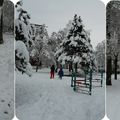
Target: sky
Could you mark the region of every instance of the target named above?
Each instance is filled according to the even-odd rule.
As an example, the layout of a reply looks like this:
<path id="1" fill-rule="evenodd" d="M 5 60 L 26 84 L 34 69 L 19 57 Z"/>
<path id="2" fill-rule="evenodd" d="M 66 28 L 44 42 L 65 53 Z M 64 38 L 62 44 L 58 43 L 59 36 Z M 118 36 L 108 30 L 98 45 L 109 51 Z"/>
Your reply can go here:
<path id="1" fill-rule="evenodd" d="M 106 23 L 105 12 L 105 5 L 99 0 L 30 0 L 23 0 L 23 8 L 28 11 L 28 12 L 31 16 L 31 22 L 37 24 L 46 24 L 47 27 L 48 25 L 48 31 L 49 35 L 53 32 L 55 31 L 56 32 L 65 27 L 69 20 L 72 20 L 74 16 L 74 14 L 76 14 L 81 17 L 86 30 L 90 30 L 91 32 L 91 42 L 93 46 L 93 48 L 100 42 L 106 39 L 106 29 L 105 21 Z"/>

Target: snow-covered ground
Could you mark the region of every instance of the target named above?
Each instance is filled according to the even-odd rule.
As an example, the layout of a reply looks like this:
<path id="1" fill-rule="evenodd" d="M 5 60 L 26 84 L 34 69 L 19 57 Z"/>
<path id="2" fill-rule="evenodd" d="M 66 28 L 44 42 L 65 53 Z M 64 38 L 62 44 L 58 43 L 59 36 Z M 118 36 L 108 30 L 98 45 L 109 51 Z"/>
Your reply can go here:
<path id="1" fill-rule="evenodd" d="M 106 93 L 107 97 L 106 95 L 107 110 L 107 115 L 110 119 L 111 120 L 120 120 L 120 75 L 118 75 L 118 80 L 114 80 L 112 75 L 112 86 L 107 86 L 107 95 Z"/>
<path id="2" fill-rule="evenodd" d="M 5 34 L 4 35 L 4 43 L 0 45 L 0 120 L 11 120 L 13 117 L 13 102 L 14 96 L 13 98 L 14 92 L 14 39 L 13 35 L 11 35 L 7 33 Z"/>
<path id="3" fill-rule="evenodd" d="M 69 77 L 65 77 L 61 80 L 56 76 L 55 75 L 55 79 L 50 79 L 49 76 L 49 72 L 43 72 L 43 70 L 42 70 L 37 73 L 34 72 L 32 77 L 30 77 L 24 74 L 23 76 L 20 72 L 16 72 L 16 113 L 17 117 L 21 120 L 101 120 L 103 117 L 105 113 L 104 102 L 105 104 L 105 92 L 104 87 L 94 87 L 91 96 L 89 95 L 84 94 L 75 92 L 73 90 L 70 86 L 70 82 L 71 78 Z M 48 71 L 50 70 L 46 70 L 44 71 Z"/>

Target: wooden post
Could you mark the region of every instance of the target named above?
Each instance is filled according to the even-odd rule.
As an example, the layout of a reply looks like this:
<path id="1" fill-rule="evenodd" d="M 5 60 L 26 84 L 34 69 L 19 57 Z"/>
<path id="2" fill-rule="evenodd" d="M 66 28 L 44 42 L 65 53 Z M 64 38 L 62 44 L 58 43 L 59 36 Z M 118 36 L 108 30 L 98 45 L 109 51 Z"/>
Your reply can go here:
<path id="1" fill-rule="evenodd" d="M 89 82 L 90 86 L 89 87 L 89 95 L 91 95 L 92 91 L 92 69 L 90 69 L 90 77 Z"/>
<path id="2" fill-rule="evenodd" d="M 84 70 L 85 74 L 85 86 L 87 82 L 87 73 L 88 75 L 87 69 Z"/>
<path id="3" fill-rule="evenodd" d="M 101 69 L 101 86 L 102 88 L 103 80 L 103 69 Z"/>
<path id="4" fill-rule="evenodd" d="M 73 84 L 74 74 L 72 70 L 71 81 L 71 87 L 73 87 Z"/>
<path id="5" fill-rule="evenodd" d="M 76 72 L 74 70 L 74 81 L 73 79 L 74 83 L 74 87 L 73 90 L 76 91 Z"/>
<path id="6" fill-rule="evenodd" d="M 106 71 L 106 85 L 112 85 L 111 74 L 112 76 L 112 60 L 111 56 L 107 56 L 107 64 L 106 68 L 107 66 Z"/>

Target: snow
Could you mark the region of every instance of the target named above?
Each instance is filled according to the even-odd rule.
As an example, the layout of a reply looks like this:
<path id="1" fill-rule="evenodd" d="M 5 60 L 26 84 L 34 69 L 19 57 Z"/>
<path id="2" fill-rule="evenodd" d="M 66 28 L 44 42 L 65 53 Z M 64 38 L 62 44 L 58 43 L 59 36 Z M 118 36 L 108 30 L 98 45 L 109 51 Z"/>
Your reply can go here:
<path id="1" fill-rule="evenodd" d="M 77 47 L 75 46 L 77 46 L 77 42 L 72 40 L 69 45 Z"/>
<path id="2" fill-rule="evenodd" d="M 74 57 L 73 55 L 73 63 L 80 63 L 81 61 L 81 57 L 76 56 Z"/>
<path id="3" fill-rule="evenodd" d="M 120 118 L 120 106 L 119 108 L 120 104 L 120 94 L 119 96 L 120 92 L 120 75 L 118 75 L 118 80 L 114 80 L 113 75 L 112 78 L 112 86 L 107 86 L 106 90 L 107 89 L 106 101 L 107 105 L 107 115 L 110 119 L 111 120 L 119 120 Z"/>
<path id="4" fill-rule="evenodd" d="M 14 92 L 14 39 L 13 35 L 8 34 L 4 34 L 4 43 L 0 45 L 0 120 L 11 120 L 13 117 L 13 107 L 14 109 L 13 105 L 14 97 L 13 98 Z"/>
<path id="5" fill-rule="evenodd" d="M 72 88 L 70 87 L 71 79 L 70 77 L 65 77 L 64 76 L 62 80 L 59 79 L 57 75 L 55 75 L 55 79 L 50 79 L 49 73 L 49 69 L 45 68 L 47 69 L 42 69 L 37 73 L 34 72 L 32 77 L 29 77 L 25 74 L 21 75 L 23 74 L 16 72 L 16 115 L 18 119 L 25 120 L 101 120 L 104 116 L 105 111 L 104 110 L 104 100 L 105 96 L 104 95 L 105 91 L 104 87 L 94 87 L 93 89 L 92 96 L 81 93 L 74 92 Z"/>
<path id="6" fill-rule="evenodd" d="M 15 48 L 16 53 L 15 54 L 16 56 L 19 60 L 16 59 L 16 68 L 22 70 L 23 71 L 30 76 L 32 75 L 32 68 L 29 62 L 29 53 L 24 43 L 25 42 L 20 41 L 16 41 Z M 25 60 L 22 62 L 21 64 L 21 60 Z"/>
<path id="7" fill-rule="evenodd" d="M 19 40 L 20 41 L 16 41 L 15 48 L 16 52 L 17 50 L 16 56 L 21 59 L 25 59 L 27 63 L 28 61 L 29 63 L 29 53 L 24 43 L 25 42 L 23 42 Z"/>

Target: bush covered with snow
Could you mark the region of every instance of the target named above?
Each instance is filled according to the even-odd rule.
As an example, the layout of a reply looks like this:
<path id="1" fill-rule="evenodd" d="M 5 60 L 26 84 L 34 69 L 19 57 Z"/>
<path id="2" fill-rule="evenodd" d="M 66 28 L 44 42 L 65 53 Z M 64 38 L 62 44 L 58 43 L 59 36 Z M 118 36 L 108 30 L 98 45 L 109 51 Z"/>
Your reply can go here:
<path id="1" fill-rule="evenodd" d="M 16 8 L 17 13 L 16 11 L 15 29 L 15 38 L 16 42 L 15 49 L 15 63 L 17 70 L 22 71 L 20 72 L 25 73 L 29 75 L 30 77 L 32 74 L 32 68 L 29 62 L 29 56 L 30 48 L 32 47 L 34 38 L 34 27 L 32 26 L 31 25 L 29 21 L 30 20 L 30 16 L 27 11 L 25 11 L 22 7 L 22 3 L 23 5 L 22 1 L 19 1 L 18 3 L 17 1 Z"/>
<path id="2" fill-rule="evenodd" d="M 25 42 L 20 41 L 16 41 L 15 52 L 16 67 L 17 69 L 23 73 L 25 73 L 29 75 L 30 77 L 32 75 L 31 70 L 32 72 L 32 68 L 29 62 L 29 53 L 24 43 Z"/>

